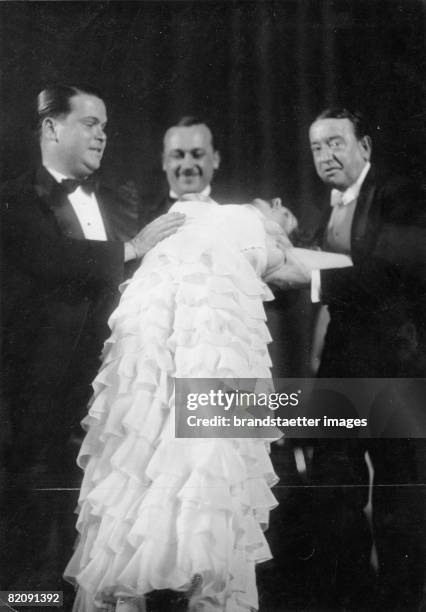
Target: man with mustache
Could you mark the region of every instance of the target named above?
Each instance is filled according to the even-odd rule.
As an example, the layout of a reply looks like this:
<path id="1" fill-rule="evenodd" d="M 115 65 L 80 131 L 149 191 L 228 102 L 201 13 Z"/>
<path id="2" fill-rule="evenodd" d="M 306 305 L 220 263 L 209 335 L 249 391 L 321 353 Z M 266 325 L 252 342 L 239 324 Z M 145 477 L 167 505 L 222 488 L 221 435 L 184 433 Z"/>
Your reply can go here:
<path id="1" fill-rule="evenodd" d="M 156 214 L 167 211 L 174 202 L 184 194 L 197 193 L 203 196 L 211 196 L 215 199 L 215 189 L 212 181 L 221 164 L 221 158 L 220 153 L 216 147 L 216 140 L 211 130 L 202 118 L 191 116 L 184 116 L 165 131 L 163 142 L 162 167 L 166 175 L 169 189 L 167 196 L 161 199 L 156 209 Z M 288 342 L 289 336 L 292 341 L 298 340 L 289 329 L 288 322 L 289 316 L 289 309 L 294 310 L 297 306 L 296 302 L 297 296 L 290 294 L 286 291 L 276 292 L 276 300 L 265 305 L 273 341 L 269 348 L 274 366 L 274 376 L 283 376 L 288 375 L 287 350 L 282 348 L 282 344 Z M 293 235 L 297 225 L 297 221 L 290 211 L 286 209 L 284 214 L 288 215 L 288 233 Z"/>
<path id="2" fill-rule="evenodd" d="M 169 187 L 169 193 L 159 210 L 167 210 L 176 199 L 187 193 L 197 193 L 208 197 L 211 192 L 211 183 L 215 172 L 220 166 L 220 155 L 214 145 L 212 132 L 202 119 L 186 115 L 166 131 L 163 142 L 162 167 L 166 175 Z"/>
<path id="3" fill-rule="evenodd" d="M 80 472 L 74 467 L 81 433 L 80 421 L 86 413 L 92 382 L 99 365 L 98 358 L 108 331 L 107 321 L 118 299 L 118 287 L 125 275 L 125 262 L 140 258 L 160 240 L 173 233 L 183 223 L 184 215 L 164 215 L 138 232 L 137 214 L 95 178 L 106 146 L 107 111 L 101 95 L 90 87 L 55 85 L 44 90 L 38 95 L 36 112 L 41 161 L 37 168 L 4 186 L 1 199 L 2 293 L 2 325 L 3 395 L 10 412 L 11 442 L 7 449 L 9 477 L 8 507 L 16 510 L 13 527 L 8 529 L 11 541 L 1 547 L 7 557 L 0 560 L 2 569 L 8 569 L 17 586 L 31 588 L 28 582 L 19 585 L 20 574 L 49 563 L 52 569 L 50 576 L 59 580 L 74 539 L 72 510 L 77 501 L 68 494 L 48 491 L 79 485 Z M 41 588 L 54 588 L 58 584 L 46 583 Z M 5 587 L 9 585 L 6 576 L 0 583 Z"/>

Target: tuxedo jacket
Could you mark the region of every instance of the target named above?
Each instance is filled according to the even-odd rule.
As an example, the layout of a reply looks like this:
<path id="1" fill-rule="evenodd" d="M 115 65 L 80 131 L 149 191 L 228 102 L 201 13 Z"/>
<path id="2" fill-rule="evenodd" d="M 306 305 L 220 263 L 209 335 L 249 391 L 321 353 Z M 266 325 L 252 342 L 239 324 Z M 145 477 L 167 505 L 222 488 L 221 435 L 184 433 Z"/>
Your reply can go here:
<path id="1" fill-rule="evenodd" d="M 424 195 L 420 189 L 408 180 L 400 177 L 380 178 L 372 167 L 368 173 L 359 194 L 351 229 L 351 254 L 354 267 L 321 271 L 321 302 L 328 304 L 331 318 L 326 337 L 320 369 L 320 376 L 341 377 L 355 377 L 394 376 L 403 375 L 404 368 L 398 357 L 400 334 L 405 322 L 414 320 L 420 334 L 424 323 L 424 318 L 416 305 L 420 299 L 424 304 L 425 288 L 424 280 L 426 233 L 426 221 Z M 329 211 L 322 230 L 323 234 L 330 215 Z"/>
<path id="2" fill-rule="evenodd" d="M 118 287 L 124 275 L 124 240 L 136 235 L 137 215 L 130 211 L 107 189 L 99 187 L 96 194 L 108 239 L 104 241 L 86 240 L 78 220 L 64 190 L 44 168 L 40 168 L 4 185 L 1 191 L 1 219 L 2 349 L 3 395 L 7 401 L 17 429 L 21 429 L 23 421 L 30 422 L 42 417 L 47 419 L 55 412 L 56 425 L 78 421 L 84 415 L 91 382 L 99 365 L 98 358 L 102 345 L 108 333 L 107 320 L 118 298 Z"/>

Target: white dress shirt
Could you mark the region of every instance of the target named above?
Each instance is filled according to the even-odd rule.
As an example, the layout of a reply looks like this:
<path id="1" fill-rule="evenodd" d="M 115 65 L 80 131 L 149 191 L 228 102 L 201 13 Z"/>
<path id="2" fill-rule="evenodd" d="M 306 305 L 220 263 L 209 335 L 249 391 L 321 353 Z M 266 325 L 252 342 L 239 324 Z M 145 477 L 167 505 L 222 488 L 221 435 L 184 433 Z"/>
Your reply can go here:
<path id="1" fill-rule="evenodd" d="M 339 252 L 350 253 L 350 238 L 352 221 L 361 187 L 371 166 L 370 162 L 367 162 L 356 181 L 343 192 L 336 189 L 331 190 L 330 203 L 333 209 L 327 228 L 328 241 L 333 242 Z M 319 270 L 313 270 L 311 274 L 311 298 L 312 302 L 319 302 L 321 290 L 321 278 Z"/>
<path id="2" fill-rule="evenodd" d="M 104 224 L 96 197 L 94 193 L 88 194 L 79 186 L 74 192 L 68 195 L 68 199 L 77 217 L 82 229 L 85 238 L 91 240 L 106 241 L 107 237 Z M 46 166 L 47 171 L 52 175 L 55 180 L 59 183 L 64 179 L 69 178 L 61 173 Z"/>

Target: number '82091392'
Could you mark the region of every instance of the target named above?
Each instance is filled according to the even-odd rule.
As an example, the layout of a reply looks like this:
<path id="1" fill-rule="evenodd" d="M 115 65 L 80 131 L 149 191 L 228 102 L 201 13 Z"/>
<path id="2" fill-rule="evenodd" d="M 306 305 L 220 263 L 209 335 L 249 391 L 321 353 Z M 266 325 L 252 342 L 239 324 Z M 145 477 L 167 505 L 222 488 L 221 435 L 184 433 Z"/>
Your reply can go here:
<path id="1" fill-rule="evenodd" d="M 12 606 L 43 606 L 62 607 L 63 601 L 63 591 L 0 591 L 0 610 L 5 609 L 5 605 Z"/>

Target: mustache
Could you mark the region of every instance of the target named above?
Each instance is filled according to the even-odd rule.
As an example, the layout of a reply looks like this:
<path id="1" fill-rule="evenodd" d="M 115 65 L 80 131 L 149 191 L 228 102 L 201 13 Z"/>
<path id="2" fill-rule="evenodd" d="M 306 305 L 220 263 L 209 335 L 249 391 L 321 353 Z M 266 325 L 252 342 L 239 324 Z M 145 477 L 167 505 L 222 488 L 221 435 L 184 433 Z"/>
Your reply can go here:
<path id="1" fill-rule="evenodd" d="M 202 172 L 201 167 L 196 165 L 192 168 L 181 169 L 180 167 L 177 168 L 175 172 L 176 177 L 178 178 L 181 176 L 189 177 L 192 176 L 202 176 Z"/>

